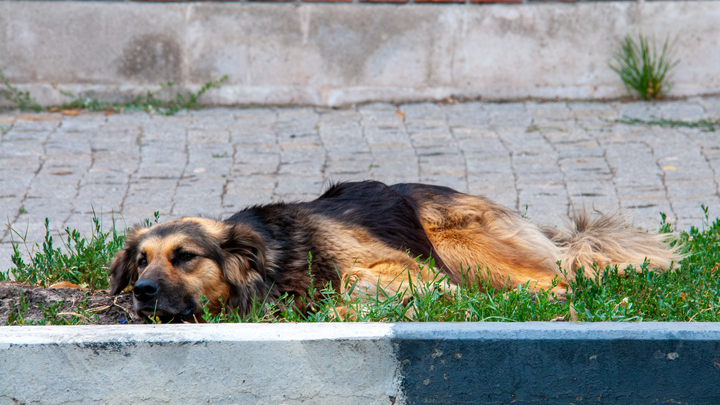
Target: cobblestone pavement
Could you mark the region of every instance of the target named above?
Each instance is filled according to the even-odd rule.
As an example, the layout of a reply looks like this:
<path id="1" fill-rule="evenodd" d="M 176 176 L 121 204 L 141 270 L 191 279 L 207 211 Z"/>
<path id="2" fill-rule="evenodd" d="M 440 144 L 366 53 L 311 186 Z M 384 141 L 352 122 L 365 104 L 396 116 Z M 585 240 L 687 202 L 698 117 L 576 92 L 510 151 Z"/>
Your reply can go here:
<path id="1" fill-rule="evenodd" d="M 583 208 L 605 211 L 621 207 L 631 212 L 640 227 L 657 228 L 662 210 L 679 230 L 702 225 L 702 203 L 708 207 L 711 219 L 719 216 L 720 132 L 703 132 L 698 129 L 618 125 L 612 120 L 621 116 L 691 120 L 720 117 L 720 97 L 656 103 L 601 103 L 597 102 L 420 104 L 374 104 L 346 110 L 313 108 L 209 109 L 166 117 L 142 113 L 114 114 L 85 113 L 75 117 L 54 114 L 30 115 L 16 111 L 0 112 L 0 218 L 32 243 L 42 240 L 46 216 L 55 235 L 67 226 L 89 233 L 93 212 L 102 214 L 106 228 L 113 210 L 120 226 L 131 225 L 160 211 L 161 221 L 186 215 L 225 217 L 250 204 L 313 199 L 333 180 L 377 179 L 388 183 L 423 182 L 448 186 L 464 192 L 486 196 L 522 212 L 541 223 L 559 225 L 570 210 Z M 0 270 L 10 267 L 11 240 L 19 237 L 5 226 L 0 231 Z"/>

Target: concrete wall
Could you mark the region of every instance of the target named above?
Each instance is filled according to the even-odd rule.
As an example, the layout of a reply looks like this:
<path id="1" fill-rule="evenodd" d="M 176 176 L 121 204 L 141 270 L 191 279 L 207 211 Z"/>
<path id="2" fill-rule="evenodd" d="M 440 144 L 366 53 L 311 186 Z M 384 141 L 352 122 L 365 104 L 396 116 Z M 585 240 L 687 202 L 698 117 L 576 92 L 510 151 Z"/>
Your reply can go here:
<path id="1" fill-rule="evenodd" d="M 118 99 L 153 87 L 170 80 L 195 90 L 207 81 L 228 75 L 230 81 L 203 102 L 225 104 L 305 104 L 334 106 L 376 100 L 418 100 L 457 97 L 492 99 L 545 98 L 581 99 L 618 97 L 626 93 L 616 74 L 606 66 L 625 33 L 655 35 L 660 42 L 667 34 L 676 39 L 677 56 L 682 60 L 674 72 L 673 96 L 688 96 L 720 92 L 720 1 L 543 3 L 503 5 L 445 5 L 217 3 L 30 2 L 0 1 L 0 67 L 11 81 L 32 92 L 44 104 L 58 103 L 61 99 L 50 83 L 74 92 L 93 91 L 105 98 Z"/>
<path id="2" fill-rule="evenodd" d="M 631 404 L 670 403 L 711 404 L 720 402 L 720 325 L 695 323 L 601 323 L 593 324 L 537 323 L 506 324 L 490 323 L 448 324 L 444 323 L 362 324 L 284 324 L 164 325 L 37 327 L 0 327 L 0 404 L 29 403 L 58 404 L 81 403 L 151 403 L 330 404 L 517 403 L 569 404 L 594 403 Z"/>

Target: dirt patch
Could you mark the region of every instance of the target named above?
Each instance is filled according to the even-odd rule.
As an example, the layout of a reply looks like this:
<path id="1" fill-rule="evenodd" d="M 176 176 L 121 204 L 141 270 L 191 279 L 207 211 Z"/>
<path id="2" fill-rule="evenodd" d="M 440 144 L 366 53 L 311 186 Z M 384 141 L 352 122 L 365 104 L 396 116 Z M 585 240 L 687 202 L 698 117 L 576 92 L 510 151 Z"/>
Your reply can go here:
<path id="1" fill-rule="evenodd" d="M 143 323 L 145 322 L 132 311 L 132 294 L 128 292 L 115 296 L 109 296 L 107 290 L 91 290 L 76 288 L 41 288 L 15 282 L 0 282 L 0 325 L 33 325 L 94 324 L 105 325 L 110 324 Z"/>

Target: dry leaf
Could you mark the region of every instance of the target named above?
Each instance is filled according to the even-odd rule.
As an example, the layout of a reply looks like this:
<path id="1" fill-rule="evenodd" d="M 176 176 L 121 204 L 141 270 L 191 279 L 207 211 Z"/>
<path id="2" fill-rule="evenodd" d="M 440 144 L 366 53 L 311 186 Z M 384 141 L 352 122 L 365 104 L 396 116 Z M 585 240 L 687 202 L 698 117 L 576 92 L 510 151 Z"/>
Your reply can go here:
<path id="1" fill-rule="evenodd" d="M 458 100 L 448 97 L 445 99 L 446 103 L 451 104 L 458 104 L 459 102 Z"/>
<path id="2" fill-rule="evenodd" d="M 664 166 L 662 169 L 662 170 L 667 171 L 676 171 L 677 169 L 676 167 L 672 166 Z"/>
<path id="3" fill-rule="evenodd" d="M 59 312 L 58 315 L 67 315 L 76 316 L 82 318 L 87 321 L 91 323 L 95 323 L 86 316 L 75 312 Z"/>
<path id="4" fill-rule="evenodd" d="M 406 116 L 407 115 L 399 110 L 396 110 L 395 113 L 404 120 L 405 120 Z"/>
<path id="5" fill-rule="evenodd" d="M 62 118 L 62 117 L 58 115 L 22 115 L 17 117 L 17 120 L 38 121 L 59 120 L 63 119 Z"/>
<path id="6" fill-rule="evenodd" d="M 61 113 L 62 115 L 71 116 L 76 116 L 80 114 L 80 110 L 78 109 L 64 109 L 66 110 L 62 110 Z"/>
<path id="7" fill-rule="evenodd" d="M 75 288 L 80 289 L 81 287 L 80 286 L 75 284 L 68 281 L 63 281 L 52 284 L 48 287 L 57 289 L 62 288 Z"/>

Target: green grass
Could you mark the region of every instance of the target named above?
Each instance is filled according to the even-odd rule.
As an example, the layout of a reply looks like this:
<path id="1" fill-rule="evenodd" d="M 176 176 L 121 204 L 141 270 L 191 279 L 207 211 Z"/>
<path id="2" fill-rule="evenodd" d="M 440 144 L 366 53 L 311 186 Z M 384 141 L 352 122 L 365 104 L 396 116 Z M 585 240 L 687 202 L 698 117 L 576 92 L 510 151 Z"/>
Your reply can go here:
<path id="1" fill-rule="evenodd" d="M 643 99 L 661 99 L 670 91 L 669 73 L 680 61 L 675 59 L 674 53 L 667 37 L 661 51 L 658 51 L 653 38 L 652 45 L 648 38 L 639 33 L 637 43 L 629 34 L 624 37 L 620 50 L 614 55 L 613 62 L 609 63 L 609 67 L 619 75 L 628 92 L 636 94 Z"/>
<path id="2" fill-rule="evenodd" d="M 670 119 L 659 119 L 651 115 L 651 120 L 646 120 L 625 116 L 621 119 L 615 120 L 612 122 L 629 125 L 641 125 L 658 126 L 668 128 L 686 127 L 687 128 L 698 128 L 705 132 L 715 132 L 716 129 L 720 128 L 720 120 L 716 121 L 705 119 L 694 121 L 685 121 Z"/>
<path id="3" fill-rule="evenodd" d="M 56 89 L 68 100 L 58 106 L 52 106 L 44 108 L 39 105 L 29 92 L 22 92 L 12 85 L 0 69 L 0 81 L 5 87 L 0 89 L 0 97 L 4 98 L 17 106 L 22 110 L 32 110 L 36 112 L 75 109 L 81 109 L 91 111 L 100 111 L 121 113 L 127 111 L 144 111 L 151 114 L 157 113 L 165 115 L 173 115 L 182 110 L 190 110 L 199 108 L 198 98 L 212 88 L 219 88 L 224 82 L 228 80 L 228 76 L 224 76 L 217 80 L 206 82 L 198 92 L 177 92 L 170 98 L 159 97 L 158 94 L 173 88 L 175 84 L 171 82 L 161 85 L 161 90 L 154 92 L 149 91 L 145 94 L 138 96 L 129 102 L 119 103 L 102 102 L 91 96 L 80 96 L 73 93 Z M 3 134 L 10 130 L 1 129 Z"/>
<path id="4" fill-rule="evenodd" d="M 250 314 L 242 315 L 234 311 L 225 311 L 215 316 L 206 310 L 203 319 L 207 322 L 311 322 L 364 321 L 401 322 L 405 321 L 480 322 L 492 321 L 505 322 L 572 320 L 593 322 L 602 321 L 720 321 L 720 218 L 711 223 L 706 213 L 703 225 L 680 234 L 676 243 L 681 243 L 690 252 L 675 271 L 656 273 L 643 266 L 637 271 L 628 271 L 626 276 L 619 275 L 622 269 L 613 268 L 597 269 L 598 277 L 580 276 L 569 282 L 570 290 L 566 299 L 559 299 L 549 292 L 531 293 L 526 285 L 514 288 L 494 289 L 485 282 L 459 288 L 454 293 L 443 290 L 444 276 L 413 285 L 405 295 L 353 298 L 350 294 L 355 286 L 343 286 L 347 292 L 338 294 L 331 285 L 309 287 L 308 296 L 316 298 L 311 302 L 302 301 L 310 310 L 302 313 L 296 309 L 295 300 L 304 300 L 286 294 L 274 303 L 258 296 Z M 69 234 L 65 243 L 68 253 L 62 253 L 53 247 L 52 236 L 48 234 L 28 263 L 23 262 L 18 244 L 12 259 L 18 268 L 12 270 L 15 279 L 42 286 L 63 280 L 97 289 L 107 287 L 107 262 L 122 245 L 125 236 L 114 229 L 104 232 L 99 221 L 95 217 L 93 234 L 85 240 L 76 230 L 66 230 Z M 44 308 L 45 322 L 69 322 L 70 316 L 53 316 L 53 308 Z M 352 315 L 343 319 L 336 308 L 346 308 Z M 663 219 L 662 232 L 668 232 L 671 227 Z M 308 270 L 312 270 L 312 255 L 308 254 Z M 22 318 L 22 308 L 18 308 L 17 317 Z M 75 316 L 78 323 L 84 322 L 81 316 Z M 423 266 L 433 266 L 433 262 L 423 262 Z"/>
<path id="5" fill-rule="evenodd" d="M 199 106 L 197 102 L 198 98 L 212 88 L 219 88 L 229 77 L 224 75 L 223 78 L 205 83 L 198 92 L 185 92 L 185 94 L 177 92 L 173 98 L 165 99 L 157 96 L 159 92 L 152 92 L 148 91 L 145 95 L 138 96 L 133 101 L 122 103 L 115 103 L 101 102 L 94 98 L 90 97 L 80 97 L 72 93 L 64 91 L 59 92 L 70 100 L 55 108 L 64 109 L 85 109 L 91 111 L 107 111 L 114 112 L 137 111 L 144 111 L 150 113 L 159 113 L 165 115 L 173 115 L 182 110 L 188 110 L 197 109 Z M 166 84 L 161 84 L 161 91 L 173 88 L 175 83 L 169 82 Z"/>
<path id="6" fill-rule="evenodd" d="M 0 81 L 4 87 L 0 87 L 0 96 L 10 102 L 17 105 L 22 110 L 32 110 L 36 112 L 41 112 L 43 109 L 27 91 L 23 92 L 11 85 L 10 81 L 5 76 L 2 70 L 0 70 Z"/>
<path id="7" fill-rule="evenodd" d="M 45 219 L 45 234 L 44 241 L 31 247 L 26 242 L 26 235 L 12 229 L 13 242 L 16 236 L 21 240 L 17 243 L 13 243 L 13 250 L 12 261 L 15 267 L 9 270 L 15 280 L 42 287 L 47 287 L 59 281 L 68 281 L 92 290 L 108 288 L 107 265 L 115 254 L 123 246 L 125 234 L 116 230 L 114 218 L 111 231 L 103 232 L 101 221 L 95 216 L 93 220 L 93 231 L 87 238 L 74 229 L 65 228 L 66 238 L 61 240 L 65 251 L 55 246 L 55 239 L 50 235 L 49 220 Z M 23 249 L 31 254 L 30 261 L 26 263 L 22 253 Z M 0 272 L 0 281 L 8 280 L 8 276 Z"/>
<path id="8" fill-rule="evenodd" d="M 0 136 L 4 136 L 6 134 L 14 127 L 14 123 L 7 127 L 1 126 L 0 127 Z"/>

